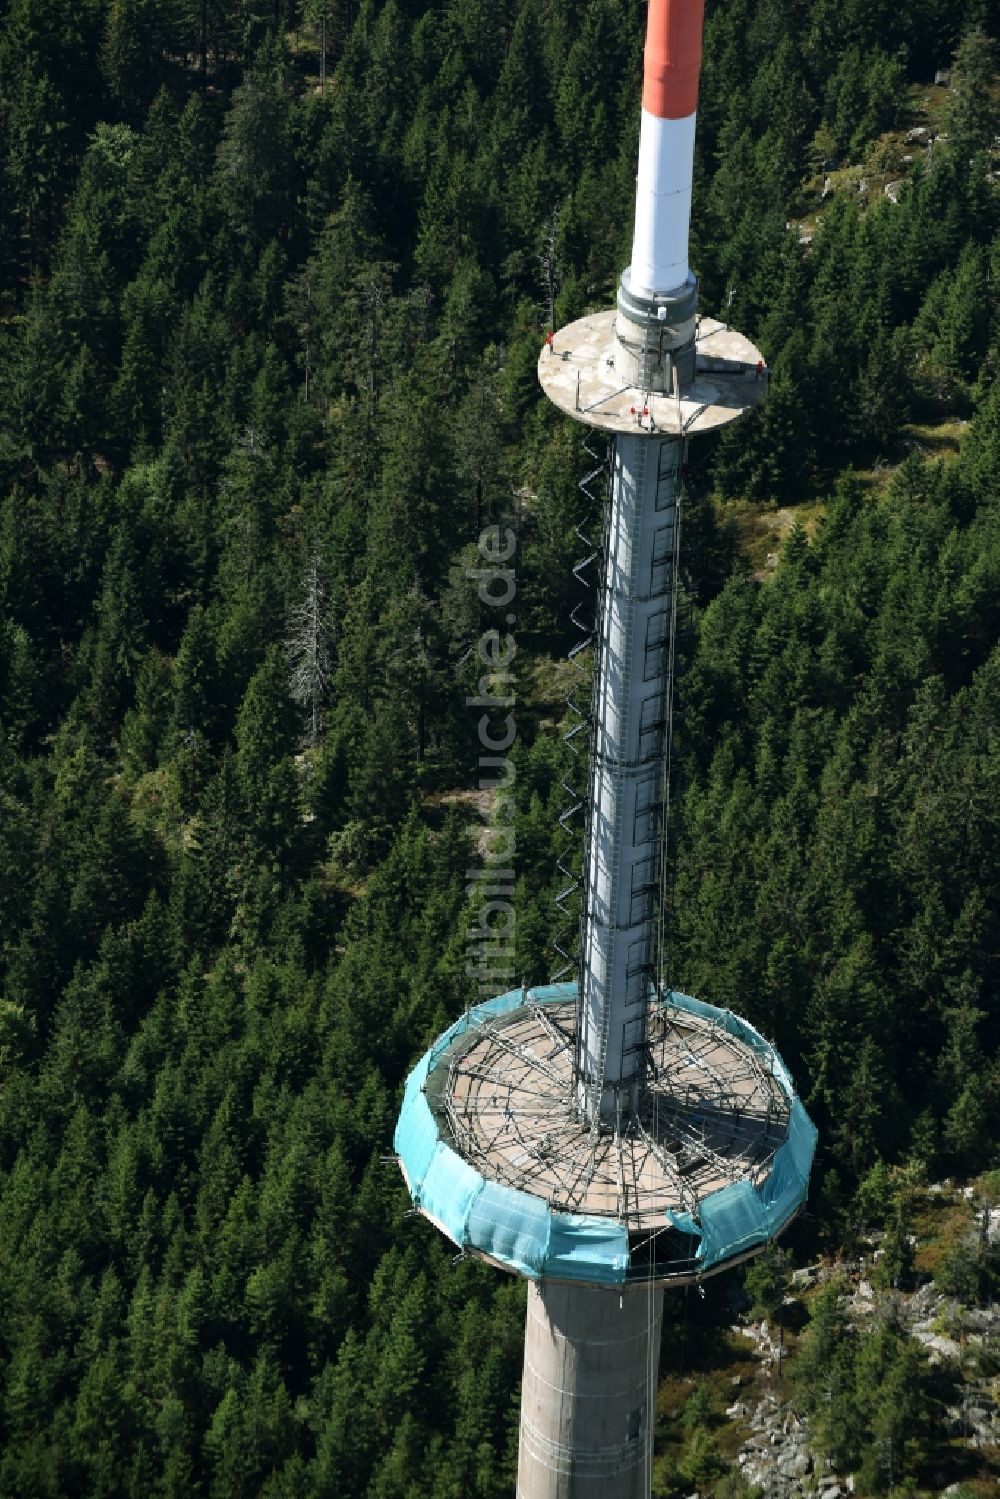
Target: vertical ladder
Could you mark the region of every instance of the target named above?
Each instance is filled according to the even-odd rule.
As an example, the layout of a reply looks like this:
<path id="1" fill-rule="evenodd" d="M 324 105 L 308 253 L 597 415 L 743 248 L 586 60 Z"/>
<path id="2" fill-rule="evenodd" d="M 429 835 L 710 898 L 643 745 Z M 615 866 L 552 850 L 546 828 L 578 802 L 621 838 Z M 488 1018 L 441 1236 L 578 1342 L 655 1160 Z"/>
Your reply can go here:
<path id="1" fill-rule="evenodd" d="M 677 447 L 677 462 L 673 465 L 670 477 L 673 493 L 673 527 L 670 575 L 670 611 L 667 674 L 665 689 L 665 738 L 660 799 L 661 807 L 660 830 L 658 907 L 655 946 L 655 985 L 659 995 L 672 980 L 667 973 L 667 925 L 666 910 L 671 886 L 670 863 L 671 855 L 669 820 L 674 732 L 674 711 L 681 527 L 682 519 L 684 446 L 682 441 Z"/>

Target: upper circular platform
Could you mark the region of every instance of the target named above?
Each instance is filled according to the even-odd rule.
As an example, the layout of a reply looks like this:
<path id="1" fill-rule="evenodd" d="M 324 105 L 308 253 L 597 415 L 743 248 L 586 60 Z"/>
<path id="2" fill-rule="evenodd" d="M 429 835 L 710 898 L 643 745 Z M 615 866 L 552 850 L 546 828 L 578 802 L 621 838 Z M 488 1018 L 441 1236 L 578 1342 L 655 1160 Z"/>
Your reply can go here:
<path id="1" fill-rule="evenodd" d="M 547 397 L 570 417 L 601 430 L 633 434 L 643 432 L 677 436 L 691 436 L 716 429 L 738 418 L 764 398 L 768 375 L 757 372 L 764 358 L 748 338 L 715 320 L 701 317 L 697 324 L 695 380 L 680 396 L 649 394 L 634 386 L 621 387 L 615 368 L 615 309 L 587 316 L 559 330 L 541 352 L 538 363 L 538 378 Z"/>
<path id="2" fill-rule="evenodd" d="M 682 1281 L 713 1273 L 754 1251 L 791 1221 L 805 1197 L 816 1135 L 779 1056 L 744 1020 L 675 992 L 651 1009 L 648 1030 L 650 1073 L 639 1114 L 618 1131 L 593 1132 L 579 1117 L 572 1071 L 576 1020 L 576 986 L 564 984 L 510 993 L 472 1011 L 441 1037 L 410 1076 L 396 1134 L 396 1149 L 416 1205 L 463 1248 L 525 1275 L 608 1283 L 647 1279 Z"/>

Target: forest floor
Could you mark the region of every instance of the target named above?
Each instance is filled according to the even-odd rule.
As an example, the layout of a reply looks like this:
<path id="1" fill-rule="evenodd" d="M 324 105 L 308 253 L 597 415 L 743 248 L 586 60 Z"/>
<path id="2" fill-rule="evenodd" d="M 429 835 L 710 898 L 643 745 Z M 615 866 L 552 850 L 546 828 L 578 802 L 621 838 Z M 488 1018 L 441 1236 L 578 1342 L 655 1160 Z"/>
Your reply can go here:
<path id="1" fill-rule="evenodd" d="M 434 810 L 459 806 L 468 810 L 470 818 L 467 830 L 475 845 L 479 858 L 486 859 L 489 855 L 491 843 L 491 828 L 496 816 L 498 794 L 495 790 L 466 788 L 427 794 L 426 803 L 430 816 L 431 827 L 435 825 Z"/>
<path id="2" fill-rule="evenodd" d="M 933 458 L 952 458 L 957 456 L 963 435 L 968 426 L 967 420 L 954 417 L 948 420 L 929 422 L 910 422 L 903 428 L 905 444 L 909 450 Z"/>

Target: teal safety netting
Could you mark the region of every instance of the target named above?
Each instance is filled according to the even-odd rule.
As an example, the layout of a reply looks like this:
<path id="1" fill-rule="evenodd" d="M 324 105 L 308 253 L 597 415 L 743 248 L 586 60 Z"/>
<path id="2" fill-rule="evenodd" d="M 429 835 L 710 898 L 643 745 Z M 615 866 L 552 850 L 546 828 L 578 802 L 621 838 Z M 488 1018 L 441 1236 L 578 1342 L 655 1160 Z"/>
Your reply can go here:
<path id="1" fill-rule="evenodd" d="M 434 1070 L 460 1037 L 526 1002 L 541 1005 L 576 999 L 575 983 L 511 991 L 471 1010 L 447 1030 L 423 1057 L 408 1077 L 394 1143 L 414 1204 L 460 1248 L 478 1251 L 521 1275 L 617 1285 L 629 1280 L 632 1269 L 627 1227 L 611 1217 L 555 1212 L 543 1199 L 487 1179 L 452 1148 L 427 1099 L 435 1083 Z M 754 1028 L 737 1016 L 673 991 L 663 1003 L 712 1022 L 763 1057 L 790 1101 L 787 1141 L 775 1153 L 768 1176 L 758 1188 L 744 1180 L 707 1195 L 698 1205 L 697 1215 L 668 1212 L 664 1223 L 698 1242 L 693 1271 L 704 1274 L 768 1241 L 792 1218 L 805 1200 L 817 1133 L 795 1093 L 790 1075 L 776 1052 Z M 640 1277 L 650 1272 L 637 1266 L 632 1275 Z M 669 1270 L 660 1265 L 655 1273 L 669 1277 Z"/>

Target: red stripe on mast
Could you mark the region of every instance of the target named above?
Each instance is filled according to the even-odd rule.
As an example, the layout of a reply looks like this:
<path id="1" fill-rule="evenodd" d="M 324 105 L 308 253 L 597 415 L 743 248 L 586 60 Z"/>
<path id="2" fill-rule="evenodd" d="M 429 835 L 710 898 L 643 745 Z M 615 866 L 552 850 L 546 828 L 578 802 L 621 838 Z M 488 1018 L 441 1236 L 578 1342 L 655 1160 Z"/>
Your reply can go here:
<path id="1" fill-rule="evenodd" d="M 701 61 L 704 0 L 649 0 L 647 35 L 644 58 L 644 86 L 642 104 L 647 113 L 666 119 L 685 118 L 696 111 Z"/>

